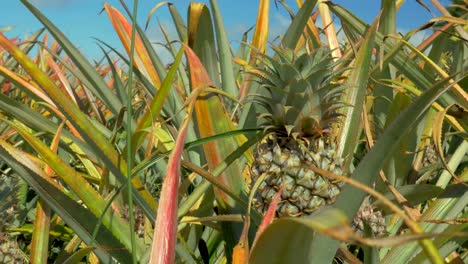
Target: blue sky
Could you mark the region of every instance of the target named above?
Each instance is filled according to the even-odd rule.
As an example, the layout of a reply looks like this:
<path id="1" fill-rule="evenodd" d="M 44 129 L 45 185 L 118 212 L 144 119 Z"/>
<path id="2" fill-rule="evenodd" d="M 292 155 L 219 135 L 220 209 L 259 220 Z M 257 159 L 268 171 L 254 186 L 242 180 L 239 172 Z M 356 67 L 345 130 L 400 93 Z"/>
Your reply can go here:
<path id="1" fill-rule="evenodd" d="M 29 0 L 34 4 L 80 48 L 85 55 L 92 58 L 98 58 L 102 55 L 93 37 L 98 38 L 121 50 L 118 39 L 105 12 L 99 14 L 105 1 L 123 11 L 119 0 Z M 239 40 L 243 32 L 255 24 L 258 1 L 252 0 L 217 0 L 220 8 L 228 34 L 228 38 L 232 41 Z M 10 37 L 25 36 L 42 27 L 38 22 L 18 0 L 3 1 L 0 11 L 0 30 L 10 26 L 14 28 L 5 34 Z M 432 18 L 431 14 L 420 6 L 415 0 L 408 0 L 399 11 L 397 28 L 402 31 L 407 31 L 415 28 Z M 380 8 L 380 0 L 335 0 L 334 2 L 344 6 L 368 22 L 372 21 Z M 175 31 L 171 26 L 171 19 L 167 7 L 165 6 L 158 9 L 152 19 L 150 27 L 147 32 L 151 40 L 156 41 L 162 37 L 157 24 L 158 19 L 175 38 Z M 289 22 L 289 17 L 279 4 L 276 9 L 273 0 L 271 0 L 270 12 L 271 16 L 271 30 L 270 35 L 274 37 L 283 33 Z M 150 10 L 161 1 L 151 0 L 140 0 L 138 13 L 139 23 L 143 26 Z M 182 15 L 186 15 L 189 0 L 172 0 L 174 4 Z M 287 0 L 288 6 L 295 7 L 295 0 Z M 127 5 L 132 9 L 133 1 L 126 0 Z M 425 0 L 426 4 L 431 8 L 430 1 Z M 441 4 L 447 4 L 449 0 L 443 0 Z M 198 0 L 209 5 L 209 1 Z M 439 15 L 432 7 L 431 11 Z"/>

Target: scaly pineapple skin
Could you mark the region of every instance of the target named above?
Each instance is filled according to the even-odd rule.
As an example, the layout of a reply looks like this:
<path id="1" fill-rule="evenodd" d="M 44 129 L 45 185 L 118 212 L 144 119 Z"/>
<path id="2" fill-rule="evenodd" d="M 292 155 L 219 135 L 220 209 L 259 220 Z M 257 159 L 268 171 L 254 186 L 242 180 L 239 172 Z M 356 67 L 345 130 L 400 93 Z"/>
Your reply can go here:
<path id="1" fill-rule="evenodd" d="M 18 200 L 17 195 L 18 183 L 16 178 L 10 178 L 3 175 L 0 178 L 0 263 L 26 263 L 26 259 L 23 253 L 19 247 L 15 237 L 10 236 L 7 229 L 15 219 L 18 212 L 17 204 Z"/>
<path id="2" fill-rule="evenodd" d="M 25 257 L 23 255 L 17 244 L 16 240 L 13 239 L 8 237 L 2 237 L 4 238 L 0 238 L 0 263 L 13 263 L 17 264 L 26 263 Z"/>
<path id="3" fill-rule="evenodd" d="M 371 197 L 366 197 L 361 205 L 361 206 L 353 220 L 352 226 L 358 233 L 362 234 L 364 230 L 364 223 L 366 223 L 371 229 L 374 235 L 378 237 L 382 236 L 386 234 L 386 224 L 385 219 L 381 211 L 380 211 L 371 204 Z"/>
<path id="4" fill-rule="evenodd" d="M 321 138 L 313 140 L 309 142 L 305 139 L 300 138 L 296 139 L 289 137 L 278 137 L 274 134 L 263 139 L 259 144 L 251 172 L 253 183 L 265 174 L 265 179 L 260 185 L 257 191 L 254 202 L 254 206 L 262 212 L 266 211 L 272 199 L 281 187 L 283 188 L 281 199 L 277 212 L 278 217 L 292 216 L 296 217 L 310 214 L 324 205 L 333 204 L 340 191 L 339 183 L 323 176 L 317 174 L 307 167 L 314 166 L 321 169 L 335 174 L 342 175 L 342 166 L 343 160 L 337 156 L 335 149 L 335 145 L 330 143 L 327 139 Z"/>

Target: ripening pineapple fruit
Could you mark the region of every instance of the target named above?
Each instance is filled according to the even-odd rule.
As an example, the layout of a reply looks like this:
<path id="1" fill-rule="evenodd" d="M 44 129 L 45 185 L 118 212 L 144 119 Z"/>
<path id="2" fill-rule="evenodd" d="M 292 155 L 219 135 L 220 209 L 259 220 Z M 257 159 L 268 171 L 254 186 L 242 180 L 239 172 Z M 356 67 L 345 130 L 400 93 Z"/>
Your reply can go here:
<path id="1" fill-rule="evenodd" d="M 260 178 L 264 178 L 257 191 L 253 205 L 264 213 L 279 188 L 283 189 L 277 212 L 277 216 L 298 216 L 307 215 L 325 205 L 333 203 L 340 192 L 340 183 L 311 171 L 310 165 L 338 175 L 344 175 L 343 160 L 338 154 L 337 149 L 338 145 L 334 141 L 332 125 L 340 119 L 337 110 L 345 105 L 339 100 L 343 87 L 336 81 L 340 72 L 333 70 L 337 63 L 333 61 L 331 53 L 328 49 L 318 49 L 311 53 L 304 49 L 298 52 L 291 50 L 275 47 L 276 57 L 263 56 L 263 66 L 253 71 L 264 91 L 259 100 L 264 109 L 259 116 L 263 122 L 261 125 L 266 135 L 259 143 L 256 150 L 254 163 L 251 170 L 252 182 L 256 182 Z"/>

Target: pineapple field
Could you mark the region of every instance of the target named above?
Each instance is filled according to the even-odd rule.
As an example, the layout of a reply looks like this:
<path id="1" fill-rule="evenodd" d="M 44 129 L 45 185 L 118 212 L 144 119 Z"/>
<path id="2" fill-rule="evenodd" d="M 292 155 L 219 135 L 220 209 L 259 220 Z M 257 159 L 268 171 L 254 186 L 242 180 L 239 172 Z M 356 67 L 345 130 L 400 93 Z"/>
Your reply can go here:
<path id="1" fill-rule="evenodd" d="M 0 263 L 214 263 L 252 264 L 311 263 L 468 263 L 468 32 L 468 1 L 454 0 L 446 5 L 436 0 L 418 3 L 420 12 L 429 12 L 433 18 L 407 32 L 397 32 L 397 15 L 405 0 L 381 0 L 379 13 L 370 23 L 333 1 L 302 0 L 290 1 L 252 0 L 256 8 L 256 23 L 234 43 L 228 40 L 225 19 L 216 0 L 187 4 L 155 1 L 153 9 L 138 11 L 139 1 L 120 1 L 120 5 L 103 4 L 102 11 L 121 43 L 123 50 L 102 39 L 95 39 L 101 53 L 99 60 L 89 59 L 32 1 L 20 0 L 22 4 L 44 27 L 25 37 L 7 37 L 8 27 L 0 31 Z M 171 58 L 168 64 L 148 35 L 147 28 L 156 21 L 160 9 L 167 9 L 177 34 L 176 39 L 159 23 L 163 38 L 157 40 Z M 274 39 L 270 38 L 272 13 L 281 9 L 290 19 L 285 32 Z M 146 25 L 137 24 L 137 17 L 145 17 Z M 417 37 L 419 32 L 425 32 L 424 40 Z"/>

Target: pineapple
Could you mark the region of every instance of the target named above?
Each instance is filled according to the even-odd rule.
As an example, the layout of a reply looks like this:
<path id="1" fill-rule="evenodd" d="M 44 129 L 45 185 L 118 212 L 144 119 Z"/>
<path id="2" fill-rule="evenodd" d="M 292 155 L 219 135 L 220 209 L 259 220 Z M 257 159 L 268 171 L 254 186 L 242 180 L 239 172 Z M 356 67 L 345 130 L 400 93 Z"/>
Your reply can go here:
<path id="1" fill-rule="evenodd" d="M 258 144 L 254 162 L 251 169 L 252 182 L 256 182 L 259 178 L 264 178 L 257 191 L 254 201 L 254 206 L 261 211 L 265 212 L 276 192 L 282 187 L 281 199 L 277 212 L 278 217 L 291 216 L 299 217 L 310 214 L 319 208 L 333 203 L 340 192 L 340 183 L 336 182 L 329 178 L 314 173 L 309 167 L 313 166 L 340 175 L 344 174 L 343 160 L 338 154 L 334 139 L 332 125 L 340 119 L 337 110 L 345 105 L 339 101 L 343 86 L 338 85 L 336 80 L 339 73 L 333 69 L 337 65 L 333 60 L 330 50 L 324 49 L 318 49 L 312 53 L 304 49 L 298 52 L 274 46 L 277 56 L 274 58 L 263 56 L 263 68 L 258 68 L 252 72 L 259 80 L 263 94 L 259 96 L 260 104 L 266 109 L 258 117 L 264 122 L 260 125 L 264 130 L 265 136 Z"/>
<path id="2" fill-rule="evenodd" d="M 0 175 L 0 263 L 25 263 L 26 261 L 24 254 L 19 247 L 15 237 L 9 235 L 7 229 L 11 224 L 15 222 L 19 210 L 17 205 L 18 201 L 17 194 L 18 188 L 18 179 L 4 175 Z"/>
<path id="3" fill-rule="evenodd" d="M 26 263 L 26 259 L 23 255 L 22 251 L 20 250 L 16 240 L 13 239 L 8 237 L 0 237 L 0 263 L 13 263 L 17 264 L 22 263 Z"/>
<path id="4" fill-rule="evenodd" d="M 18 179 L 16 178 L 4 175 L 0 175 L 0 236 L 3 237 L 6 230 L 15 220 L 18 213 L 18 205 L 19 200 L 17 194 L 19 188 L 18 183 Z"/>
<path id="5" fill-rule="evenodd" d="M 374 207 L 371 202 L 371 197 L 367 196 L 364 200 L 359 210 L 353 220 L 352 227 L 360 234 L 362 234 L 364 230 L 364 223 L 366 223 L 371 229 L 374 235 L 378 237 L 382 236 L 386 234 L 386 224 L 385 219 L 381 211 Z"/>

